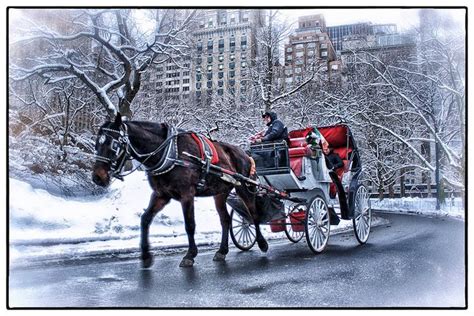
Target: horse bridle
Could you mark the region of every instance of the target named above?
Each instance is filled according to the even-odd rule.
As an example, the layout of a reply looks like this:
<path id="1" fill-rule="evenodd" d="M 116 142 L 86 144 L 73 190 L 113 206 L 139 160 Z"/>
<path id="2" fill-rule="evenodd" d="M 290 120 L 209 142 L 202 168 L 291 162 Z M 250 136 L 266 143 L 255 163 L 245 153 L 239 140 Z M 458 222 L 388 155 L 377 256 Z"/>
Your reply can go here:
<path id="1" fill-rule="evenodd" d="M 95 154 L 95 160 L 110 164 L 111 176 L 119 179 L 123 181 L 123 177 L 135 171 L 149 159 L 167 147 L 174 137 L 181 133 L 174 134 L 166 138 L 156 149 L 149 153 L 141 154 L 133 147 L 129 140 L 127 130 L 127 125 L 122 123 L 123 129 L 116 130 L 108 128 L 102 128 L 101 131 L 114 133 L 120 135 L 118 139 L 113 138 L 110 134 L 104 133 L 99 137 L 99 144 L 105 143 L 107 137 L 111 138 L 110 148 L 115 154 L 113 159 Z M 122 174 L 122 169 L 124 168 L 126 161 L 130 159 L 132 150 L 136 156 L 141 158 L 145 157 L 145 159 L 134 169 L 125 175 Z M 147 170 L 152 172 L 157 166 Z"/>
<path id="2" fill-rule="evenodd" d="M 123 180 L 123 176 L 121 174 L 122 170 L 125 165 L 126 161 L 130 158 L 131 155 L 129 151 L 130 145 L 128 136 L 126 130 L 126 125 L 123 125 L 125 130 L 116 130 L 108 128 L 102 128 L 101 131 L 106 131 L 99 138 L 99 144 L 104 144 L 107 138 L 107 137 L 111 138 L 110 147 L 111 151 L 114 153 L 114 157 L 110 158 L 98 155 L 97 153 L 94 158 L 98 161 L 110 164 L 111 175 L 116 178 Z M 118 139 L 116 139 L 109 134 L 110 133 L 118 134 L 120 135 Z"/>

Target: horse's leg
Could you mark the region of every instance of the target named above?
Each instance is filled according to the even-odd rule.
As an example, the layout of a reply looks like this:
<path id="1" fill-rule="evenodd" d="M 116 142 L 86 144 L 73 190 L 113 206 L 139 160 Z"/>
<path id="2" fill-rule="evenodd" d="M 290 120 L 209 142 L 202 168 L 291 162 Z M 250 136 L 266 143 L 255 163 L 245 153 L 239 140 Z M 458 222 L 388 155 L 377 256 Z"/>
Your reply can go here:
<path id="1" fill-rule="evenodd" d="M 141 250 L 141 254 L 142 266 L 146 268 L 150 267 L 152 265 L 153 259 L 149 251 L 149 242 L 148 238 L 149 232 L 149 227 L 153 219 L 157 213 L 163 209 L 166 204 L 170 201 L 170 197 L 161 196 L 157 193 L 153 192 L 151 196 L 148 208 L 144 212 L 141 217 L 141 244 L 140 242 Z"/>
<path id="2" fill-rule="evenodd" d="M 180 263 L 180 267 L 192 267 L 194 263 L 194 259 L 196 256 L 198 251 L 197 247 L 195 243 L 194 235 L 195 231 L 194 206 L 194 196 L 190 195 L 181 199 L 181 203 L 184 217 L 185 224 L 185 228 L 188 238 L 188 250 L 185 256 Z"/>
<path id="3" fill-rule="evenodd" d="M 260 230 L 259 223 L 259 216 L 256 207 L 255 200 L 254 196 L 250 193 L 246 187 L 240 186 L 241 187 L 236 187 L 236 191 L 237 195 L 241 198 L 250 212 L 253 219 L 256 230 L 256 240 L 259 247 L 263 252 L 267 252 L 268 248 L 268 244 L 262 234 Z"/>
<path id="4" fill-rule="evenodd" d="M 215 261 L 225 261 L 225 258 L 228 252 L 228 241 L 230 222 L 230 217 L 226 205 L 227 198 L 229 193 L 225 193 L 214 196 L 216 209 L 219 215 L 222 229 L 222 234 L 220 248 L 216 253 L 213 259 Z"/>

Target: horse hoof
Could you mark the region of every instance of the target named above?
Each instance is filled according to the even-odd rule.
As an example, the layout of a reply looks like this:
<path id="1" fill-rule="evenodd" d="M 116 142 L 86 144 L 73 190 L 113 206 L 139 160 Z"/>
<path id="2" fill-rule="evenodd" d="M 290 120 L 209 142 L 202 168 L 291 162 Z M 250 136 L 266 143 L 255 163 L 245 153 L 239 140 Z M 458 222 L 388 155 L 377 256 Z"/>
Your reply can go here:
<path id="1" fill-rule="evenodd" d="M 189 259 L 183 258 L 179 266 L 182 267 L 192 267 L 194 263 L 194 260 L 193 259 Z"/>
<path id="2" fill-rule="evenodd" d="M 143 258 L 142 259 L 142 267 L 145 268 L 150 268 L 153 264 L 153 257 L 149 255 Z"/>
<path id="3" fill-rule="evenodd" d="M 217 252 L 214 257 L 213 260 L 214 261 L 218 262 L 222 262 L 225 261 L 226 255 L 222 254 L 218 252 Z"/>
<path id="4" fill-rule="evenodd" d="M 263 252 L 267 252 L 269 247 L 268 248 L 268 244 L 264 239 L 262 242 L 258 242 L 259 249 Z"/>

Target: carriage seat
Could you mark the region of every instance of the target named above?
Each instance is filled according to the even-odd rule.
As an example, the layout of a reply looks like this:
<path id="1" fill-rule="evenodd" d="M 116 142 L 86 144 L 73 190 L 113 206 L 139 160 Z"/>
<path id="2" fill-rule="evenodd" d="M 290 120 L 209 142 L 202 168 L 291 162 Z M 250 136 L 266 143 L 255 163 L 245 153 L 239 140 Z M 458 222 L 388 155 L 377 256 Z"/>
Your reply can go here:
<path id="1" fill-rule="evenodd" d="M 288 150 L 290 162 L 290 167 L 298 178 L 302 176 L 302 171 L 303 157 L 311 155 L 310 147 L 307 143 L 306 138 L 307 134 L 312 131 L 311 127 L 305 129 L 297 130 L 290 131 L 288 135 Z"/>

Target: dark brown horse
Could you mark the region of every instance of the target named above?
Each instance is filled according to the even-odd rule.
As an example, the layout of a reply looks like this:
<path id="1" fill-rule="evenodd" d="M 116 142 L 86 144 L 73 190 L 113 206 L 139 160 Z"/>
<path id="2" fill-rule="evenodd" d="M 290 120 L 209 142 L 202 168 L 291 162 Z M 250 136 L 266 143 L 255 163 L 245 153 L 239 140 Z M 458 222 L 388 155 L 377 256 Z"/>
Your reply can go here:
<path id="1" fill-rule="evenodd" d="M 149 227 L 155 215 L 163 209 L 173 198 L 181 203 L 189 245 L 187 253 L 180 263 L 181 267 L 191 267 L 198 252 L 194 238 L 195 229 L 194 208 L 194 196 L 213 196 L 222 228 L 222 235 L 220 247 L 214 257 L 214 261 L 224 261 L 228 250 L 228 241 L 230 218 L 226 205 L 226 200 L 234 185 L 221 179 L 214 175 L 202 175 L 202 167 L 192 168 L 180 165 L 171 166 L 165 170 L 159 168 L 169 147 L 167 145 L 175 138 L 177 148 L 177 159 L 189 162 L 189 158 L 182 152 L 186 152 L 195 156 L 200 156 L 199 147 L 189 132 L 182 132 L 172 135 L 170 131 L 170 126 L 164 123 L 157 123 L 133 121 L 122 121 L 120 113 L 113 122 L 107 122 L 99 130 L 96 145 L 96 159 L 93 169 L 93 182 L 104 187 L 110 184 L 111 176 L 119 177 L 125 161 L 132 158 L 142 163 L 148 170 L 148 181 L 153 191 L 147 208 L 141 217 L 141 260 L 144 267 L 152 266 L 152 257 L 149 250 Z M 222 142 L 213 142 L 219 157 L 219 166 L 241 174 L 249 177 L 251 166 L 251 160 L 241 148 Z M 268 250 L 268 245 L 260 232 L 257 211 L 255 205 L 255 197 L 245 185 L 235 187 L 236 193 L 246 205 L 255 223 L 259 248 L 264 252 Z"/>

